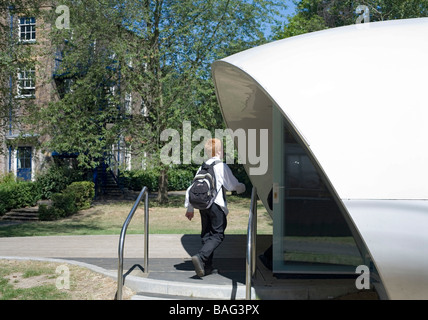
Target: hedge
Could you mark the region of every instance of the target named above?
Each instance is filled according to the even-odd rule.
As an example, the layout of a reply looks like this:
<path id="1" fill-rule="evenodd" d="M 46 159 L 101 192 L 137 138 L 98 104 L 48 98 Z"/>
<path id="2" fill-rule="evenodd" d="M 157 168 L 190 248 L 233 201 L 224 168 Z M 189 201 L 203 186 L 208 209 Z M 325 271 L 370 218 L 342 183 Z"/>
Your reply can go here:
<path id="1" fill-rule="evenodd" d="M 55 220 L 67 217 L 77 212 L 77 208 L 75 204 L 75 199 L 74 194 L 68 193 L 56 193 L 51 195 L 52 205 L 53 206 L 49 206 L 42 204 L 39 207 L 39 219 L 43 221 L 50 220 Z"/>
<path id="2" fill-rule="evenodd" d="M 178 169 L 176 170 L 170 170 L 168 173 L 168 186 L 169 190 L 173 191 L 178 190 L 186 190 L 190 185 L 191 184 L 195 174 L 195 172 L 183 169 Z"/>
<path id="3" fill-rule="evenodd" d="M 89 208 L 93 199 L 95 194 L 94 183 L 89 181 L 80 181 L 78 182 L 74 182 L 67 186 L 62 193 L 56 193 L 51 195 L 52 204 L 51 206 L 41 205 L 39 207 L 39 220 L 55 220 L 70 216 L 80 210 Z"/>
<path id="4" fill-rule="evenodd" d="M 144 186 L 148 186 L 149 191 L 156 191 L 158 188 L 158 184 L 159 172 L 154 169 L 150 170 L 138 170 L 122 171 L 119 178 L 122 184 L 127 188 L 133 190 L 140 191 Z"/>
<path id="5" fill-rule="evenodd" d="M 158 191 L 159 170 L 155 169 L 148 169 L 146 170 L 133 170 L 121 172 L 120 179 L 124 186 L 132 190 L 139 191 L 146 185 L 150 191 Z M 193 179 L 197 169 L 193 166 L 182 166 L 179 168 L 170 168 L 168 171 L 168 190 L 172 191 L 185 190 L 189 187 Z M 246 192 L 241 196 L 247 196 L 251 195 L 252 185 L 242 164 L 231 164 L 229 166 L 237 179 L 246 185 Z"/>
<path id="6" fill-rule="evenodd" d="M 124 186 L 132 190 L 138 191 L 142 189 L 144 186 L 148 186 L 149 191 L 158 191 L 159 185 L 159 179 L 160 175 L 159 170 L 155 169 L 149 169 L 145 170 L 141 169 L 142 170 L 135 170 L 125 171 L 121 172 L 120 179 Z M 190 167 L 188 168 L 170 168 L 168 171 L 168 189 L 172 191 L 175 190 L 184 190 L 188 188 L 192 181 L 196 170 Z"/>
<path id="7" fill-rule="evenodd" d="M 27 181 L 21 181 L 13 182 L 8 181 L 0 184 L 0 216 L 7 212 L 13 209 L 36 205 L 37 201 L 40 200 L 41 196 L 40 188 L 36 183 Z"/>
<path id="8" fill-rule="evenodd" d="M 36 181 L 39 186 L 41 191 L 41 195 L 43 199 L 50 199 L 52 194 L 61 192 L 69 185 L 73 182 L 85 180 L 83 171 L 65 166 L 53 165 L 41 174 L 36 177 Z"/>
<path id="9" fill-rule="evenodd" d="M 15 180 L 16 179 L 11 173 L 0 177 L 0 216 L 13 209 L 36 205 L 38 200 L 49 198 L 53 201 L 53 208 L 44 206 L 39 206 L 39 216 L 46 220 L 50 220 L 56 218 L 64 217 L 74 213 L 78 210 L 89 208 L 93 199 L 95 194 L 94 183 L 90 181 L 86 181 L 70 182 L 83 174 L 80 172 L 73 172 L 70 168 L 52 167 L 46 174 L 39 176 L 36 182 Z"/>
<path id="10" fill-rule="evenodd" d="M 69 185 L 64 191 L 65 194 L 73 194 L 74 196 L 75 204 L 78 210 L 86 209 L 90 208 L 91 202 L 95 195 L 94 183 L 90 181 L 81 181 L 79 182 L 74 182 Z"/>

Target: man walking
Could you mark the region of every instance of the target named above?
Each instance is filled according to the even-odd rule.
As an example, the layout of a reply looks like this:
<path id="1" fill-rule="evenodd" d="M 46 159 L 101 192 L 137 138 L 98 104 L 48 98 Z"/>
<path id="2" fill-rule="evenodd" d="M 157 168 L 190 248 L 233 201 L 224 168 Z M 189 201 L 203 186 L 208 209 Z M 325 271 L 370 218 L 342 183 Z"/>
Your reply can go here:
<path id="1" fill-rule="evenodd" d="M 200 210 L 201 220 L 201 232 L 202 246 L 198 253 L 191 258 L 197 275 L 201 277 L 215 272 L 212 262 L 215 249 L 221 244 L 224 238 L 224 234 L 227 224 L 227 219 L 228 209 L 224 189 L 231 191 L 235 191 L 239 194 L 245 192 L 245 185 L 239 182 L 233 174 L 228 165 L 222 162 L 223 154 L 223 149 L 222 142 L 218 139 L 209 139 L 205 144 L 205 154 L 212 157 L 205 162 L 208 166 L 217 161 L 213 168 L 215 176 L 217 195 L 213 203 L 208 209 Z M 194 208 L 189 202 L 189 187 L 186 192 L 185 206 L 187 209 L 185 216 L 190 220 L 194 217 Z"/>

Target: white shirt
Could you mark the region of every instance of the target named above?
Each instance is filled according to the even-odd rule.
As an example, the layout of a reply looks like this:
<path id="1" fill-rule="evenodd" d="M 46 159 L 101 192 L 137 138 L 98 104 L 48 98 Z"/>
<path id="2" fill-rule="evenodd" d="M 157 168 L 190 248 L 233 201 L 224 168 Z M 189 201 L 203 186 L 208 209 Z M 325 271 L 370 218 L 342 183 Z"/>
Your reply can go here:
<path id="1" fill-rule="evenodd" d="M 220 162 L 213 166 L 216 182 L 216 188 L 218 192 L 217 196 L 214 202 L 215 203 L 220 206 L 224 213 L 227 215 L 229 211 L 228 210 L 224 195 L 223 194 L 223 187 L 229 191 L 235 191 L 239 194 L 245 192 L 246 188 L 244 184 L 239 182 L 233 174 L 231 170 L 226 163 Z M 188 212 L 193 212 L 194 210 L 193 206 L 188 202 L 189 196 L 189 192 L 190 186 L 186 191 L 185 206 Z M 222 160 L 218 157 L 214 157 L 206 161 L 208 165 L 215 161 Z M 198 173 L 201 168 L 201 166 L 198 170 Z"/>

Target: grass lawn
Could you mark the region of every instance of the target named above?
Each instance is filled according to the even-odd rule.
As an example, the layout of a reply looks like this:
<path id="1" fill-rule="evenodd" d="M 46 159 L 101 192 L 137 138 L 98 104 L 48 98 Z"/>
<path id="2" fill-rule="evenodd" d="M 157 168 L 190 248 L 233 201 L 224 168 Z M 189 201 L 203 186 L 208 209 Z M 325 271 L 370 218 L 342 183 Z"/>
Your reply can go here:
<path id="1" fill-rule="evenodd" d="M 46 221 L 30 222 L 0 227 L 0 237 L 39 236 L 68 235 L 98 235 L 119 234 L 123 224 L 133 205 L 133 201 L 102 201 L 94 203 L 90 209 L 83 210 L 68 218 L 56 221 Z M 195 214 L 194 220 L 190 221 L 185 217 L 184 196 L 170 196 L 170 201 L 168 205 L 160 206 L 155 199 L 149 198 L 149 227 L 150 233 L 165 234 L 200 234 L 200 219 L 199 214 Z M 250 199 L 233 196 L 228 196 L 229 213 L 226 234 L 246 234 Z M 261 203 L 259 201 L 258 210 L 258 234 L 272 234 L 272 220 Z M 127 230 L 128 234 L 144 233 L 144 206 L 142 202 L 136 212 Z"/>
<path id="2" fill-rule="evenodd" d="M 37 261 L 0 260 L 0 300 L 113 300 L 117 286 L 116 281 L 112 279 L 76 265 Z M 124 286 L 124 299 L 129 299 L 134 293 L 128 288 Z M 66 278 L 68 286 L 65 285 L 66 281 Z"/>

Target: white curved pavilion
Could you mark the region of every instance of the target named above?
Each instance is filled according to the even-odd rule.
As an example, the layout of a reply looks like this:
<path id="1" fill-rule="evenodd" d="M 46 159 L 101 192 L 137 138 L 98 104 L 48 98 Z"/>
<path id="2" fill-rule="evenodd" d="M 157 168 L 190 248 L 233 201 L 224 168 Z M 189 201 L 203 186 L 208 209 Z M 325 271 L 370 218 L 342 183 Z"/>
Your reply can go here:
<path id="1" fill-rule="evenodd" d="M 428 18 L 420 18 L 355 25 L 311 33 L 274 42 L 236 54 L 213 63 L 213 77 L 220 106 L 227 126 L 233 130 L 268 129 L 267 171 L 259 174 L 247 160 L 245 166 L 259 196 L 274 220 L 274 272 L 348 272 L 360 264 L 367 264 L 377 277 L 386 298 L 393 299 L 428 299 L 428 30 Z M 358 249 L 360 260 L 334 261 L 321 254 L 322 246 L 317 250 L 321 260 L 310 261 L 303 255 L 305 242 L 313 250 L 317 244 L 324 243 L 327 251 L 335 246 L 334 242 L 347 236 L 354 241 L 351 246 Z M 337 248 L 346 248 L 345 244 L 339 241 Z M 329 212 L 337 209 L 330 221 Z M 325 210 L 315 209 L 329 203 Z M 327 190 L 329 196 L 319 195 Z M 316 240 L 318 236 L 324 237 L 322 241 Z M 248 160 L 246 154 L 239 155 Z M 342 228 L 344 232 L 335 232 Z"/>

